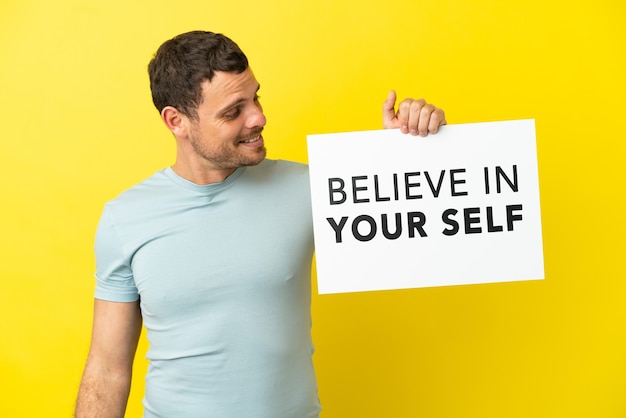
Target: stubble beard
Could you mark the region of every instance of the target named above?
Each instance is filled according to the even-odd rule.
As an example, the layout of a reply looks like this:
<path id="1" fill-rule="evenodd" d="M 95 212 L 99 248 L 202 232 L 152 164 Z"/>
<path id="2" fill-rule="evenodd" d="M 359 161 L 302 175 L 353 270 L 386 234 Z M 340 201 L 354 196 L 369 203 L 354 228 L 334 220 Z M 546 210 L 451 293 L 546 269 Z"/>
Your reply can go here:
<path id="1" fill-rule="evenodd" d="M 209 149 L 195 134 L 190 138 L 190 142 L 195 152 L 214 167 L 220 169 L 235 169 L 246 166 L 254 166 L 259 164 L 265 159 L 267 152 L 264 145 L 256 149 L 249 149 L 243 148 L 243 152 L 238 150 L 241 145 L 237 145 L 234 149 L 222 144 L 216 149 Z M 256 134 L 260 135 L 262 130 L 261 128 Z"/>

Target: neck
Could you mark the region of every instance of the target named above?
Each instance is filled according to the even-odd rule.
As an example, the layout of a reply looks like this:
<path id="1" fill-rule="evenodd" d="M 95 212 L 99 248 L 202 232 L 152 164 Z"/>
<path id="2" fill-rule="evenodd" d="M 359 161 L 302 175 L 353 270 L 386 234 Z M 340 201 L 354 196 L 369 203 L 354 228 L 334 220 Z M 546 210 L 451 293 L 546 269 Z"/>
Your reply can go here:
<path id="1" fill-rule="evenodd" d="M 205 185 L 223 182 L 229 176 L 236 171 L 236 168 L 222 168 L 216 167 L 206 160 L 201 157 L 192 149 L 188 142 L 184 141 L 177 141 L 177 151 L 175 164 L 171 167 L 177 175 L 197 185 Z"/>
<path id="2" fill-rule="evenodd" d="M 197 185 L 204 185 L 223 182 L 226 178 L 236 171 L 236 168 L 224 169 L 219 169 L 211 168 L 201 165 L 195 164 L 189 164 L 178 159 L 172 167 L 171 167 L 176 174 L 185 179 Z"/>
<path id="3" fill-rule="evenodd" d="M 177 162 L 171 167 L 176 174 L 185 179 L 197 185 L 205 185 L 223 182 L 226 178 L 236 171 L 236 169 L 213 170 L 209 171 L 205 170 L 194 170 Z"/>

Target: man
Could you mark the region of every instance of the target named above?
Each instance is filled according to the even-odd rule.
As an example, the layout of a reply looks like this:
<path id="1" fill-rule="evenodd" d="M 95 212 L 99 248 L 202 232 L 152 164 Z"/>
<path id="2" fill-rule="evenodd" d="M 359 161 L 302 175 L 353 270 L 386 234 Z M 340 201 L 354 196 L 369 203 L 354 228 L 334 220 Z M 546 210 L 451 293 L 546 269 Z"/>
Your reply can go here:
<path id="1" fill-rule="evenodd" d="M 233 41 L 220 34 L 196 31 L 177 36 L 162 45 L 148 67 L 153 100 L 167 128 L 175 135 L 177 149 L 175 165 L 153 175 L 106 205 L 96 234 L 96 283 L 92 343 L 78 395 L 76 417 L 123 417 L 130 387 L 132 365 L 143 321 L 150 344 L 147 356 L 150 360 L 144 400 L 145 417 L 305 418 L 318 416 L 320 409 L 312 360 L 310 301 L 310 274 L 313 249 L 311 210 L 307 166 L 297 163 L 267 160 L 262 132 L 266 122 L 258 96 L 259 85 L 244 54 Z M 383 126 L 415 135 L 433 133 L 446 122 L 442 111 L 422 100 L 405 99 L 395 112 L 395 92 L 391 92 L 383 106 Z"/>

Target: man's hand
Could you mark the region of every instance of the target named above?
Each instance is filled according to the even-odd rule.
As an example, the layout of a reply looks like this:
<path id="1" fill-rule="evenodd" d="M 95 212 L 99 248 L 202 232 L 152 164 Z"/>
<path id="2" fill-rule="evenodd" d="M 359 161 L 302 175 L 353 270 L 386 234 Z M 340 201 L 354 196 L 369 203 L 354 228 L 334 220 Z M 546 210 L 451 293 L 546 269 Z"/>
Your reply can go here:
<path id="1" fill-rule="evenodd" d="M 444 111 L 428 103 L 423 99 L 416 100 L 408 98 L 399 103 L 397 112 L 395 111 L 396 97 L 396 92 L 392 89 L 383 105 L 383 127 L 386 129 L 400 128 L 403 133 L 408 133 L 412 135 L 419 135 L 423 137 L 430 133 L 436 133 L 439 127 L 446 124 Z"/>

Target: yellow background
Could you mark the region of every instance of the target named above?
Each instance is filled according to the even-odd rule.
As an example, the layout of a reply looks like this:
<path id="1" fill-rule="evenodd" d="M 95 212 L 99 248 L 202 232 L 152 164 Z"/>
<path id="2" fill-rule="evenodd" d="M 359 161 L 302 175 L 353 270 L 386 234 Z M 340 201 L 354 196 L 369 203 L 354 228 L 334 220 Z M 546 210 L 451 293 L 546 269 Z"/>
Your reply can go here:
<path id="1" fill-rule="evenodd" d="M 151 105 L 145 66 L 162 40 L 195 28 L 223 32 L 235 39 L 247 53 L 262 88 L 260 92 L 269 122 L 265 135 L 271 157 L 306 161 L 306 134 L 380 128 L 380 106 L 391 87 L 402 96 L 422 96 L 444 108 L 450 123 L 536 118 L 544 239 L 546 281 L 539 281 L 318 296 L 313 299 L 315 358 L 325 418 L 411 417 L 442 418 L 626 417 L 626 288 L 624 203 L 626 118 L 626 3 L 622 0 L 597 0 L 592 2 L 461 0 L 370 2 L 361 0 L 269 1 L 85 1 L 3 0 L 0 6 L 0 113 L 3 128 L 0 143 L 1 248 L 0 259 L 0 417 L 70 417 L 88 346 L 91 320 L 94 231 L 104 202 L 173 161 L 173 140 Z M 127 417 L 140 416 L 146 344 L 142 339 Z"/>

